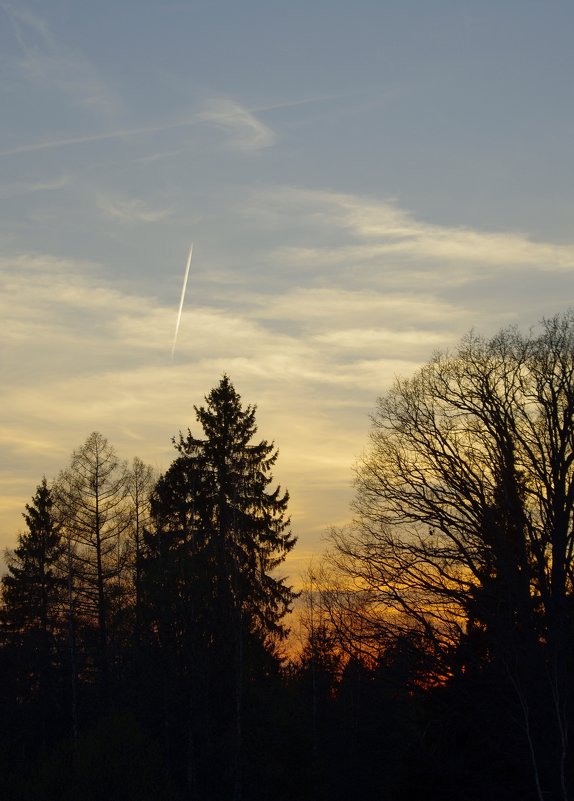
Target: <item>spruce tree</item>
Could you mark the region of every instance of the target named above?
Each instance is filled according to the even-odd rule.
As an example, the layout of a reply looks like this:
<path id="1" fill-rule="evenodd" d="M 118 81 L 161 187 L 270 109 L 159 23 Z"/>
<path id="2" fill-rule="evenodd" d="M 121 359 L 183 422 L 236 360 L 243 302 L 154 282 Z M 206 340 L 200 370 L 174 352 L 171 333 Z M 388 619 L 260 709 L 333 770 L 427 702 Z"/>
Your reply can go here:
<path id="1" fill-rule="evenodd" d="M 54 515 L 52 494 L 44 477 L 30 503 L 26 504 L 24 516 L 28 531 L 19 535 L 17 548 L 7 554 L 8 572 L 2 579 L 2 592 L 6 622 L 11 629 L 21 631 L 35 629 L 46 635 L 55 627 L 63 588 L 63 580 L 58 567 L 63 551 L 63 547 L 59 527 Z"/>
<path id="2" fill-rule="evenodd" d="M 246 630 L 263 638 L 275 635 L 282 636 L 286 633 L 282 621 L 294 597 L 291 589 L 285 586 L 284 580 L 271 575 L 295 544 L 286 514 L 289 497 L 279 486 L 270 491 L 272 480 L 271 470 L 279 455 L 273 444 L 264 440 L 254 444 L 250 443 L 258 430 L 255 421 L 256 407 L 241 408 L 241 398 L 225 375 L 206 399 L 208 406 L 194 409 L 205 434 L 205 439 L 196 439 L 189 430 L 186 438 L 181 435 L 177 447 L 183 458 L 189 461 L 201 479 L 200 489 L 203 523 L 212 541 L 220 589 L 241 617 Z"/>
<path id="3" fill-rule="evenodd" d="M 20 726 L 21 747 L 26 749 L 29 755 L 48 746 L 50 733 L 57 730 L 65 715 L 61 706 L 66 627 L 62 605 L 64 601 L 65 583 L 61 567 L 63 548 L 59 525 L 54 513 L 52 494 L 44 477 L 23 514 L 28 530 L 18 535 L 18 546 L 7 554 L 8 573 L 1 579 L 2 601 L 2 647 L 3 683 L 12 699 L 12 705 L 6 708 L 6 724 Z"/>
<path id="4" fill-rule="evenodd" d="M 287 514 L 289 495 L 278 486 L 271 490 L 273 479 L 271 471 L 279 455 L 274 444 L 267 441 L 252 442 L 257 430 L 254 406 L 242 407 L 241 398 L 226 375 L 206 398 L 207 405 L 195 409 L 197 419 L 203 428 L 204 438 L 195 437 L 189 430 L 174 443 L 179 455 L 157 483 L 152 500 L 155 533 L 148 540 L 149 553 L 158 557 L 161 547 L 165 567 L 178 551 L 178 560 L 187 560 L 188 564 L 180 579 L 191 584 L 197 581 L 204 585 L 198 602 L 211 604 L 211 619 L 240 617 L 243 630 L 267 646 L 284 637 L 287 632 L 283 620 L 297 594 L 275 572 L 295 544 Z"/>
<path id="5" fill-rule="evenodd" d="M 148 607 L 156 616 L 150 627 L 159 635 L 167 671 L 179 663 L 179 680 L 183 682 L 189 701 L 187 721 L 178 720 L 187 730 L 188 789 L 193 797 L 194 787 L 210 782 L 215 797 L 239 797 L 244 718 L 244 696 L 256 673 L 259 678 L 271 669 L 277 642 L 288 633 L 283 620 L 297 594 L 275 572 L 295 544 L 287 511 L 289 494 L 273 484 L 272 469 L 279 455 L 272 441 L 253 442 L 257 429 L 254 405 L 244 407 L 228 376 L 224 376 L 206 398 L 206 406 L 195 407 L 196 418 L 204 432 L 202 437 L 182 433 L 174 443 L 179 454 L 157 485 L 151 502 L 156 529 L 148 537 L 147 579 Z M 213 765 L 222 762 L 230 767 L 228 775 L 213 774 Z"/>

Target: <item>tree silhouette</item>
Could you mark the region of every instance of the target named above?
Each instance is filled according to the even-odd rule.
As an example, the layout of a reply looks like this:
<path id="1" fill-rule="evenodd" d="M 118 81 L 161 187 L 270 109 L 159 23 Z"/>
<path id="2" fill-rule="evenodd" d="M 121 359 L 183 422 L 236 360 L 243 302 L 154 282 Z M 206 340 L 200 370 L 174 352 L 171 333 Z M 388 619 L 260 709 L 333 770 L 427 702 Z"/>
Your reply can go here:
<path id="1" fill-rule="evenodd" d="M 17 548 L 7 554 L 8 572 L 2 579 L 2 617 L 4 646 L 13 653 L 11 677 L 6 676 L 4 680 L 10 682 L 15 695 L 30 704 L 40 748 L 46 748 L 50 728 L 55 729 L 58 724 L 58 690 L 61 674 L 65 628 L 63 605 L 65 582 L 61 569 L 63 546 L 59 525 L 55 516 L 52 494 L 44 477 L 23 514 L 28 530 L 19 536 Z"/>
<path id="2" fill-rule="evenodd" d="M 90 629 L 96 632 L 95 660 L 98 671 L 102 698 L 106 698 L 109 690 L 109 659 L 110 617 L 114 611 L 122 609 L 122 576 L 126 571 L 129 552 L 127 541 L 130 517 L 126 504 L 127 488 L 126 466 L 118 458 L 114 449 L 100 433 L 94 431 L 82 446 L 73 452 L 69 468 L 61 472 L 55 485 L 54 490 L 63 533 L 68 543 L 69 567 L 69 583 L 73 598 L 74 614 L 89 639 Z"/>
<path id="3" fill-rule="evenodd" d="M 62 597 L 63 579 L 58 567 L 64 550 L 59 526 L 54 514 L 53 497 L 44 477 L 30 504 L 26 504 L 24 515 L 28 531 L 18 536 L 18 546 L 7 555 L 8 573 L 2 579 L 2 593 L 6 618 L 10 627 L 19 631 L 37 629 L 45 638 L 60 624 L 60 605 Z"/>
<path id="4" fill-rule="evenodd" d="M 127 495 L 130 514 L 130 524 L 128 533 L 131 553 L 130 560 L 133 572 L 134 635 L 136 644 L 140 641 L 142 623 L 141 616 L 141 597 L 142 565 L 144 545 L 143 541 L 145 529 L 150 527 L 151 506 L 150 505 L 151 495 L 155 482 L 153 467 L 145 464 L 140 458 L 135 457 L 126 476 Z"/>
<path id="5" fill-rule="evenodd" d="M 296 595 L 275 572 L 295 543 L 286 514 L 289 494 L 278 487 L 271 489 L 272 473 L 278 454 L 272 442 L 251 442 L 256 433 L 255 406 L 242 407 L 240 398 L 226 375 L 206 398 L 206 406 L 194 408 L 205 437 L 197 438 L 189 431 L 175 442 L 179 455 L 158 483 L 151 504 L 156 528 L 148 539 L 149 556 L 147 561 L 148 593 L 157 617 L 155 626 L 164 649 L 177 656 L 187 680 L 189 703 L 188 734 L 188 783 L 191 790 L 197 783 L 198 765 L 215 765 L 209 743 L 217 731 L 219 747 L 227 751 L 228 776 L 222 769 L 210 773 L 210 783 L 220 782 L 222 795 L 239 797 L 245 689 L 253 674 L 254 664 L 263 671 L 277 641 L 287 633 L 282 621 Z"/>
<path id="6" fill-rule="evenodd" d="M 569 671 L 572 666 L 572 617 L 574 550 L 574 314 L 568 313 L 544 322 L 541 334 L 524 337 L 511 328 L 488 340 L 469 334 L 454 354 L 439 354 L 410 379 L 400 379 L 380 401 L 373 422 L 370 450 L 357 469 L 356 526 L 333 535 L 332 560 L 361 599 L 361 622 L 373 645 L 415 633 L 441 661 L 436 674 L 439 681 L 460 671 L 482 671 L 485 679 L 506 687 L 510 717 L 521 720 L 523 755 L 531 763 L 536 798 L 548 791 L 563 799 L 567 797 Z"/>

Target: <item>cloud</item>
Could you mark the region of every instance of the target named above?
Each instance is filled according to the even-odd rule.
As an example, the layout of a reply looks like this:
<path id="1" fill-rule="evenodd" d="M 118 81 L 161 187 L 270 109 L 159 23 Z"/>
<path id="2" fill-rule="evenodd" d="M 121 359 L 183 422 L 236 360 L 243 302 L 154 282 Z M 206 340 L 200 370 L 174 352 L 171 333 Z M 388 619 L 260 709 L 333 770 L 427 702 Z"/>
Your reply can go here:
<path id="1" fill-rule="evenodd" d="M 82 374 L 90 370 L 97 371 L 103 362 L 113 363 L 121 358 L 121 350 L 114 352 L 114 326 L 121 315 L 151 315 L 152 303 L 141 297 L 128 295 L 102 281 L 98 265 L 87 261 L 57 259 L 43 254 L 22 254 L 12 258 L 5 258 L 0 261 L 0 315 L 5 323 L 3 339 L 3 372 L 17 387 L 39 380 L 46 374 L 71 374 L 76 371 Z M 87 351 L 91 354 L 88 361 L 85 357 Z"/>
<path id="2" fill-rule="evenodd" d="M 296 108 L 302 106 L 319 104 L 325 102 L 339 99 L 340 95 L 317 95 L 293 100 L 289 101 L 289 100 L 270 103 L 251 109 L 251 113 L 260 113 L 286 109 Z"/>
<path id="3" fill-rule="evenodd" d="M 67 421 L 83 414 L 112 381 L 116 391 L 133 378 L 137 386 L 130 398 L 154 396 L 153 385 L 161 395 L 176 375 L 185 375 L 193 363 L 194 375 L 210 372 L 215 378 L 226 369 L 255 381 L 282 386 L 287 381 L 305 394 L 319 387 L 335 384 L 369 388 L 382 377 L 376 342 L 401 341 L 401 315 L 416 317 L 429 328 L 418 335 L 421 348 L 449 335 L 443 328 L 433 330 L 430 306 L 407 298 L 391 300 L 342 290 L 313 290 L 300 288 L 274 298 L 255 296 L 235 313 L 227 308 L 196 305 L 192 297 L 186 304 L 179 334 L 176 363 L 171 366 L 169 356 L 176 316 L 176 302 L 172 307 L 101 282 L 97 265 L 87 262 L 65 261 L 35 253 L 4 260 L 1 265 L 0 313 L 6 326 L 5 348 L 8 355 L 4 396 L 13 399 L 12 411 L 31 417 L 61 416 Z M 345 352 L 361 342 L 373 342 L 371 363 L 364 353 L 349 360 Z M 42 384 L 41 402 L 35 393 L 23 396 L 23 387 L 40 379 Z M 443 327 L 450 314 L 446 305 L 435 311 Z M 412 333 L 402 331 L 406 346 Z M 387 321 L 384 331 L 379 330 L 380 319 Z M 284 321 L 281 330 L 276 330 L 277 321 Z M 54 389 L 54 406 L 48 402 Z M 397 331 L 391 335 L 391 325 L 396 324 Z M 146 374 L 139 385 L 140 370 Z M 110 409 L 102 415 L 109 418 Z"/>
<path id="4" fill-rule="evenodd" d="M 388 325 L 391 320 L 396 325 L 400 319 L 416 319 L 419 324 L 455 322 L 461 315 L 461 310 L 451 304 L 439 300 L 427 289 L 415 295 L 407 293 L 388 295 L 373 292 L 367 289 L 349 289 L 344 286 L 338 287 L 297 287 L 271 300 L 263 296 L 257 299 L 257 309 L 254 313 L 262 319 L 287 320 L 304 322 L 308 328 L 310 322 L 321 322 L 322 326 L 338 326 L 348 324 L 352 321 L 359 321 L 366 326 L 372 326 L 374 322 L 385 320 Z"/>
<path id="5" fill-rule="evenodd" d="M 574 266 L 574 246 L 534 241 L 519 233 L 482 231 L 469 228 L 426 223 L 400 207 L 396 202 L 335 192 L 309 190 L 293 187 L 279 187 L 258 190 L 252 194 L 251 202 L 244 207 L 244 215 L 255 214 L 269 227 L 281 225 L 281 218 L 299 219 L 307 228 L 313 226 L 316 240 L 329 231 L 338 231 L 340 238 L 347 237 L 337 245 L 303 246 L 288 246 L 280 248 L 276 254 L 277 260 L 317 267 L 329 265 L 363 263 L 377 261 L 386 265 L 398 260 L 425 265 L 424 270 L 428 273 L 428 265 L 439 265 L 443 271 L 448 268 L 448 281 L 462 283 L 476 277 L 476 266 L 492 268 L 526 267 L 536 270 L 571 270 Z"/>
<path id="6" fill-rule="evenodd" d="M 115 115 L 122 108 L 119 99 L 99 75 L 93 64 L 81 54 L 59 42 L 43 18 L 27 9 L 4 3 L 1 7 L 9 19 L 22 56 L 16 60 L 16 68 L 28 80 L 44 87 L 54 89 L 72 100 L 76 105 L 85 107 L 98 114 Z"/>
<path id="7" fill-rule="evenodd" d="M 64 175 L 55 180 L 43 182 L 38 181 L 34 182 L 26 182 L 24 181 L 0 184 L 0 199 L 4 199 L 22 195 L 31 194 L 62 189 L 70 183 L 70 176 Z"/>
<path id="8" fill-rule="evenodd" d="M 436 347 L 453 341 L 453 331 L 464 327 L 462 311 L 443 302 L 433 309 L 432 298 L 387 297 L 335 289 L 296 289 L 272 298 L 257 295 L 235 312 L 223 307 L 200 306 L 191 298 L 186 305 L 179 334 L 177 357 L 173 365 L 169 356 L 176 316 L 176 303 L 168 307 L 151 298 L 127 292 L 98 280 L 97 265 L 63 261 L 37 254 L 3 262 L 0 310 L 7 333 L 3 407 L 6 421 L 28 420 L 28 438 L 60 437 L 65 420 L 67 441 L 74 432 L 107 427 L 120 434 L 128 426 L 130 443 L 137 432 L 154 444 L 160 417 L 168 426 L 186 425 L 181 402 L 190 411 L 189 380 L 203 395 L 224 371 L 250 390 L 252 398 L 273 408 L 271 430 L 277 422 L 278 438 L 289 441 L 290 462 L 302 461 L 315 451 L 308 444 L 316 439 L 316 452 L 323 459 L 329 451 L 341 470 L 353 460 L 348 444 L 357 425 L 349 417 L 370 403 L 395 374 L 409 372 Z M 343 430 L 335 434 L 339 421 Z"/>
<path id="9" fill-rule="evenodd" d="M 171 208 L 157 209 L 152 208 L 140 198 L 131 198 L 116 196 L 108 196 L 100 195 L 97 200 L 97 204 L 104 216 L 122 223 L 156 223 L 164 220 L 170 217 L 172 212 Z"/>
<path id="10" fill-rule="evenodd" d="M 259 120 L 253 113 L 243 106 L 229 99 L 211 100 L 198 115 L 199 119 L 223 130 L 229 135 L 230 146 L 240 150 L 249 151 L 269 147 L 275 142 L 275 135 L 273 131 Z"/>
<path id="11" fill-rule="evenodd" d="M 243 151 L 252 151 L 268 147 L 274 143 L 275 135 L 271 129 L 259 121 L 253 113 L 231 100 L 209 102 L 204 110 L 186 117 L 155 124 L 119 128 L 100 132 L 69 137 L 58 137 L 37 142 L 30 142 L 0 150 L 0 157 L 6 157 L 102 141 L 127 140 L 134 137 L 206 125 L 216 126 L 228 133 L 228 146 Z M 171 157 L 184 152 L 187 148 L 177 148 L 172 150 L 162 151 L 138 158 L 141 162 L 158 160 Z"/>
<path id="12" fill-rule="evenodd" d="M 392 348 L 394 353 L 400 348 L 406 348 L 412 354 L 413 348 L 424 348 L 428 350 L 429 345 L 436 347 L 444 346 L 445 338 L 445 333 L 423 331 L 419 328 L 405 331 L 397 331 L 386 328 L 345 328 L 328 332 L 317 337 L 317 341 L 337 349 L 357 351 L 364 355 L 374 352 L 379 354 Z"/>
<path id="13" fill-rule="evenodd" d="M 526 307 L 515 279 L 503 285 L 504 275 L 523 265 L 524 275 L 552 269 L 566 273 L 571 247 L 531 241 L 521 234 L 485 232 L 427 223 L 390 201 L 333 192 L 270 186 L 252 193 L 225 221 L 263 233 L 247 256 L 243 249 L 225 252 L 221 263 L 213 250 L 207 269 L 197 260 L 193 288 L 186 298 L 174 363 L 170 358 L 181 280 L 180 266 L 174 269 L 172 303 L 112 282 L 98 263 L 31 253 L 0 258 L 0 313 L 4 328 L 2 404 L 7 458 L 19 489 L 0 478 L 0 497 L 12 498 L 8 508 L 0 499 L 0 520 L 14 520 L 14 498 L 21 492 L 22 508 L 43 473 L 51 476 L 64 466 L 70 452 L 94 429 L 102 430 L 126 458 L 137 454 L 162 471 L 173 457 L 170 439 L 178 430 L 196 426 L 193 408 L 227 371 L 246 402 L 257 403 L 260 435 L 275 439 L 281 451 L 276 478 L 291 490 L 294 528 L 306 532 L 306 548 L 326 525 L 345 521 L 352 492 L 350 468 L 367 439 L 368 417 L 377 396 L 399 375 L 409 375 L 437 349 L 449 347 L 474 324 L 493 333 L 510 320 L 535 324 L 540 303 L 529 290 Z M 100 209 L 109 216 L 125 223 L 160 220 L 165 211 L 132 197 L 100 195 Z M 457 295 L 452 288 L 472 280 L 481 291 Z M 549 284 L 543 271 L 538 280 Z"/>

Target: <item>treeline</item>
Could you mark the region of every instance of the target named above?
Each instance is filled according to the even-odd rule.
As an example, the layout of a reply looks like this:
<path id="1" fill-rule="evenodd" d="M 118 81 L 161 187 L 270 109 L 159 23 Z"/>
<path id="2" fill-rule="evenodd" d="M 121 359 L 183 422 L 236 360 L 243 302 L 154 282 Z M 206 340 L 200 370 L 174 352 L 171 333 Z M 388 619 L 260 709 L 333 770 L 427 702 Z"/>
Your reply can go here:
<path id="1" fill-rule="evenodd" d="M 195 412 L 204 436 L 197 438 L 189 431 L 174 441 L 178 456 L 160 478 L 138 458 L 128 467 L 101 434 L 94 432 L 72 456 L 70 464 L 50 485 L 43 479 L 24 515 L 27 529 L 8 558 L 8 571 L 2 580 L 2 633 L 1 664 L 3 786 L 10 798 L 239 798 L 260 783 L 249 771 L 259 752 L 273 747 L 264 740 L 281 664 L 280 645 L 287 632 L 283 621 L 296 595 L 276 571 L 295 543 L 287 514 L 288 494 L 270 485 L 277 452 L 271 442 L 253 440 L 256 431 L 255 408 L 245 407 L 226 376 Z"/>
<path id="2" fill-rule="evenodd" d="M 3 588 L 0 688 L 3 785 L 10 799 L 251 799 L 434 801 L 568 801 L 573 777 L 571 736 L 574 653 L 574 313 L 544 321 L 540 331 L 525 336 L 510 328 L 487 340 L 471 333 L 453 353 L 437 355 L 410 379 L 401 379 L 378 401 L 368 450 L 357 468 L 353 524 L 329 533 L 327 552 L 311 567 L 301 601 L 281 576 L 282 563 L 295 544 L 288 517 L 288 494 L 272 484 L 277 452 L 272 442 L 256 441 L 255 407 L 245 407 L 227 376 L 206 398 L 206 405 L 195 409 L 202 436 L 179 434 L 173 465 L 160 477 L 138 459 L 126 466 L 100 434 L 92 434 L 53 483 L 42 481 L 24 515 L 27 529 L 10 555 Z M 286 651 L 287 614 L 297 604 L 292 624 L 302 632 L 299 652 Z"/>

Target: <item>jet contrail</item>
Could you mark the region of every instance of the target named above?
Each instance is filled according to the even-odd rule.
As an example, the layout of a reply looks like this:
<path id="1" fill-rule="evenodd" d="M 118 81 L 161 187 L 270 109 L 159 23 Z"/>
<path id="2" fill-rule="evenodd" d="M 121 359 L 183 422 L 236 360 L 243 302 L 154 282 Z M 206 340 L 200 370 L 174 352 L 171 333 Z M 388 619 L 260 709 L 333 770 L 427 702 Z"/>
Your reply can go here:
<path id="1" fill-rule="evenodd" d="M 193 242 L 190 246 L 186 267 L 183 284 L 180 301 L 174 337 L 171 353 L 172 360 L 173 360 L 176 346 L 177 339 L 182 313 L 188 278 L 192 258 L 193 246 Z"/>

